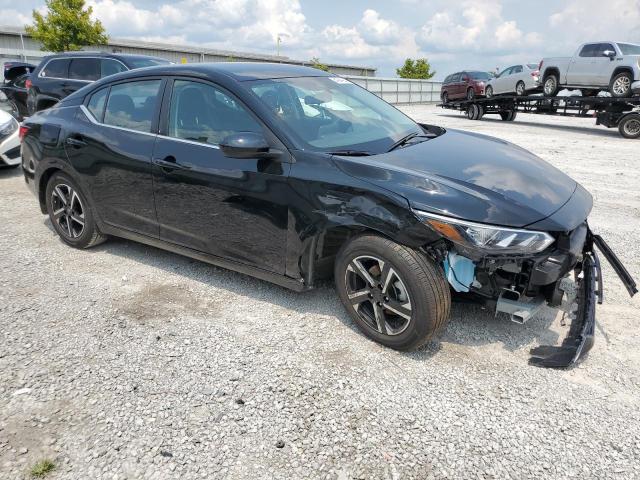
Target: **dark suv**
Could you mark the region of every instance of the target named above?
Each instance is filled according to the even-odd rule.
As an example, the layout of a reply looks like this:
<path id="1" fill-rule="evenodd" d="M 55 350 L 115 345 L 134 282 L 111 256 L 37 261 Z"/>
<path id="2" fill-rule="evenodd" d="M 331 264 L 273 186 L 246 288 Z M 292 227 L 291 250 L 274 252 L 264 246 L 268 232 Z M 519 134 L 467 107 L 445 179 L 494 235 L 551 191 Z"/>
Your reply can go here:
<path id="1" fill-rule="evenodd" d="M 116 54 L 93 52 L 68 52 L 62 54 L 46 56 L 32 74 L 26 85 L 28 90 L 27 107 L 30 114 L 50 107 L 77 90 L 88 84 L 104 77 L 125 71 L 146 67 L 169 64 L 169 61 L 161 58 L 141 55 Z"/>
<path id="2" fill-rule="evenodd" d="M 443 103 L 447 103 L 450 100 L 466 98 L 470 100 L 478 96 L 484 96 L 486 83 L 490 80 L 491 76 L 488 72 L 480 71 L 462 71 L 447 76 L 444 81 L 441 88 L 441 98 Z"/>

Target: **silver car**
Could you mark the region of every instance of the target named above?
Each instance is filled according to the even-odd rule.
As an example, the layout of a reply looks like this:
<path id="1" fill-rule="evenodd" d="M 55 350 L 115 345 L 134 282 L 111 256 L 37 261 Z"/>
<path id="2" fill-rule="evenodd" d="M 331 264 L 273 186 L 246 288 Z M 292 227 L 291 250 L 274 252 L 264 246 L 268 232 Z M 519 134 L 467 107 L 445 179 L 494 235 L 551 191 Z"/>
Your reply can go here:
<path id="1" fill-rule="evenodd" d="M 540 90 L 540 86 L 538 83 L 538 65 L 531 63 L 509 66 L 495 77 L 489 81 L 485 89 L 485 94 L 488 98 L 494 95 L 514 93 L 519 96 L 523 96 L 530 92 Z"/>

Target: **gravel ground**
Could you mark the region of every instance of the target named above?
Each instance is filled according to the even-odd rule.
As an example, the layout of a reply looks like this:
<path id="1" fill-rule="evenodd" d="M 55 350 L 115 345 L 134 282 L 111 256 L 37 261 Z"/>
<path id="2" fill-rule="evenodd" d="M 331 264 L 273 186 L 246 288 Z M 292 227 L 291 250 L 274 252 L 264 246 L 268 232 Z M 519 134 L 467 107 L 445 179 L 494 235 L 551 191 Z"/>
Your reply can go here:
<path id="1" fill-rule="evenodd" d="M 72 250 L 57 239 L 16 170 L 0 172 L 1 229 L 0 234 L 0 464 L 0 479 L 28 478 L 30 466 L 47 457 L 56 463 L 50 479 L 225 478 L 477 478 L 640 478 L 640 335 L 638 331 L 639 300 L 631 300 L 609 266 L 604 266 L 606 303 L 598 309 L 597 343 L 585 362 L 567 371 L 539 369 L 526 365 L 530 346 L 558 342 L 567 330 L 550 310 L 521 326 L 472 306 L 454 305 L 450 326 L 441 339 L 414 353 L 400 353 L 382 348 L 357 332 L 330 285 L 302 294 L 132 242 L 115 239 L 89 251 Z M 520 115 L 514 124 L 489 118 L 473 123 L 453 112 L 423 106 L 405 108 L 415 119 L 495 135 L 526 147 L 579 180 L 596 197 L 591 226 L 608 240 L 636 278 L 640 278 L 638 141 L 626 140 L 588 120 Z"/>

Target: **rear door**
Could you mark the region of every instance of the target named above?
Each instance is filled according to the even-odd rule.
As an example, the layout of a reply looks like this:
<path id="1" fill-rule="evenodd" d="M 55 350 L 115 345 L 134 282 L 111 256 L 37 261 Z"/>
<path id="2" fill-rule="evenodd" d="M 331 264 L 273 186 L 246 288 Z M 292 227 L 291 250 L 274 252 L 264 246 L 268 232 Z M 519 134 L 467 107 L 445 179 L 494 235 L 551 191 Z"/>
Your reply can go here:
<path id="1" fill-rule="evenodd" d="M 508 87 L 510 80 L 510 74 L 513 67 L 511 66 L 502 71 L 494 81 L 492 82 L 494 90 L 494 93 L 498 94 L 499 93 L 504 93 L 508 91 Z"/>
<path id="2" fill-rule="evenodd" d="M 449 98 L 454 99 L 459 98 L 464 96 L 464 94 L 461 94 L 463 88 L 462 85 L 461 73 L 456 73 L 452 75 L 449 91 Z"/>
<path id="3" fill-rule="evenodd" d="M 586 44 L 580 49 L 579 53 L 570 60 L 567 72 L 567 85 L 594 85 L 597 77 L 596 72 L 597 68 L 596 63 L 596 58 L 598 54 L 600 44 L 595 43 L 591 44 Z M 606 60 L 609 61 L 608 57 Z"/>
<path id="4" fill-rule="evenodd" d="M 93 93 L 80 108 L 73 130 L 68 132 L 65 142 L 65 147 L 68 157 L 76 172 L 83 177 L 84 184 L 89 186 L 87 194 L 92 198 L 94 206 L 101 220 L 110 225 L 152 237 L 159 237 L 153 194 L 151 158 L 156 137 L 158 118 L 164 80 L 160 78 L 145 78 L 126 81 L 107 86 Z"/>
<path id="5" fill-rule="evenodd" d="M 72 58 L 70 62 L 69 73 L 69 79 L 65 87 L 65 92 L 67 96 L 90 83 L 94 82 L 100 78 L 100 60 L 97 58 L 82 57 L 80 58 Z"/>
<path id="6" fill-rule="evenodd" d="M 70 58 L 53 58 L 48 61 L 38 74 L 37 83 L 37 90 L 40 95 L 53 99 L 60 100 L 68 95 L 65 90 L 68 86 L 68 81 Z"/>

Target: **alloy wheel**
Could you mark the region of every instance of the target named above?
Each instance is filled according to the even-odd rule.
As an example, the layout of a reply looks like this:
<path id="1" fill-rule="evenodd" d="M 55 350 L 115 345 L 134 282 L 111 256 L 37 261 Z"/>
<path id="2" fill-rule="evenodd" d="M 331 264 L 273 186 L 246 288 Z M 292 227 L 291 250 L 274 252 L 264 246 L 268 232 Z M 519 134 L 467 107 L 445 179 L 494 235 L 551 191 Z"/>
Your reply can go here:
<path id="1" fill-rule="evenodd" d="M 524 83 L 520 82 L 516 85 L 516 94 L 519 96 L 523 96 L 525 93 L 525 87 Z"/>
<path id="2" fill-rule="evenodd" d="M 390 263 L 373 256 L 358 256 L 351 261 L 347 267 L 345 274 L 345 283 L 348 299 L 355 311 L 366 324 L 381 334 L 392 336 L 401 334 L 409 326 L 412 317 L 411 300 L 405 284 L 397 272 Z"/>
<path id="3" fill-rule="evenodd" d="M 491 98 L 493 95 L 493 88 L 490 86 L 486 88 L 485 93 L 485 94 L 487 98 Z"/>
<path id="4" fill-rule="evenodd" d="M 545 80 L 544 85 L 544 90 L 545 94 L 550 95 L 555 92 L 556 88 L 556 82 L 555 77 L 551 76 Z"/>
<path id="5" fill-rule="evenodd" d="M 80 237 L 84 231 L 85 225 L 85 211 L 81 199 L 74 189 L 68 185 L 61 183 L 52 188 L 51 199 L 53 221 L 57 223 L 60 228 L 61 233 L 70 239 L 76 239 Z"/>
<path id="6" fill-rule="evenodd" d="M 622 96 L 626 95 L 629 90 L 631 83 L 630 78 L 624 75 L 616 79 L 613 84 L 612 88 L 614 93 L 618 96 Z"/>

